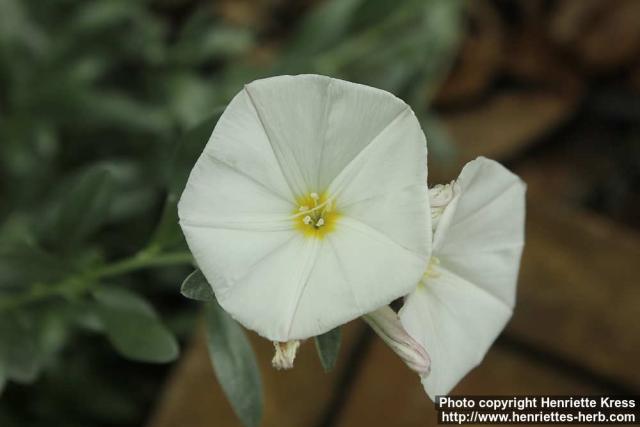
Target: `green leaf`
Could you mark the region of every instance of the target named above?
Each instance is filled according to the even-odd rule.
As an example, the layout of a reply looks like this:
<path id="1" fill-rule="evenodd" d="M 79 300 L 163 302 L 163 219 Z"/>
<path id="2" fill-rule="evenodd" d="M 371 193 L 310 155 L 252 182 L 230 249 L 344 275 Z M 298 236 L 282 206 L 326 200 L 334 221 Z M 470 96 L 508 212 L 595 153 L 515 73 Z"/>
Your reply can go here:
<path id="1" fill-rule="evenodd" d="M 186 242 L 180 229 L 178 219 L 177 204 L 179 196 L 173 193 L 169 193 L 166 198 L 161 215 L 148 245 L 151 248 L 158 251 L 165 250 L 174 250 L 182 247 L 186 248 Z"/>
<path id="2" fill-rule="evenodd" d="M 121 222 L 137 215 L 147 214 L 157 206 L 157 191 L 149 182 L 143 171 L 145 166 L 140 162 L 121 159 L 108 161 L 99 163 L 109 170 L 114 189 L 114 193 L 107 212 L 107 222 L 112 223 Z"/>
<path id="3" fill-rule="evenodd" d="M 7 381 L 6 373 L 6 369 L 3 360 L 0 360 L 0 396 L 1 396 Z"/>
<path id="4" fill-rule="evenodd" d="M 83 2 L 79 3 L 79 8 L 69 25 L 71 30 L 78 33 L 86 33 L 103 31 L 118 24 L 126 23 L 128 20 L 133 19 L 140 13 L 140 9 L 139 5 L 129 2 L 106 2 Z"/>
<path id="5" fill-rule="evenodd" d="M 117 91 L 100 91 L 96 90 L 82 93 L 74 104 L 76 120 L 83 125 L 109 129 L 114 127 L 127 129 L 131 132 L 140 132 L 161 135 L 170 131 L 171 120 L 166 110 L 149 103 L 135 99 L 123 92 Z M 91 108 L 84 110 L 78 109 L 83 105 L 90 105 Z"/>
<path id="6" fill-rule="evenodd" d="M 63 259 L 47 252 L 39 247 L 32 235 L 25 233 L 21 235 L 12 236 L 8 233 L 3 233 L 4 229 L 0 232 L 0 290 L 10 289 L 23 290 L 34 282 L 44 282 L 58 280 L 64 276 L 67 265 Z M 13 223 L 4 228 L 9 229 Z"/>
<path id="7" fill-rule="evenodd" d="M 197 269 L 188 276 L 183 282 L 181 286 L 181 291 L 182 295 L 193 300 L 204 301 L 212 301 L 215 297 L 211 286 L 207 281 L 201 271 Z"/>
<path id="8" fill-rule="evenodd" d="M 315 337 L 315 341 L 316 347 L 320 360 L 325 372 L 331 371 L 334 367 L 339 353 L 341 338 L 341 333 L 340 326 L 321 335 Z"/>
<path id="9" fill-rule="evenodd" d="M 59 203 L 54 210 L 52 222 L 48 231 L 53 244 L 67 248 L 82 241 L 101 226 L 107 218 L 107 214 L 115 188 L 111 171 L 102 165 L 88 169 L 75 176 L 71 181 L 63 184 L 59 190 L 61 197 Z"/>
<path id="10" fill-rule="evenodd" d="M 182 234 L 178 224 L 177 203 L 192 169 L 196 161 L 202 152 L 218 120 L 222 113 L 222 109 L 218 109 L 214 114 L 197 126 L 186 132 L 176 145 L 168 163 L 169 172 L 166 178 L 167 191 L 168 191 L 162 215 L 148 246 L 158 249 L 172 249 L 184 242 Z"/>
<path id="11" fill-rule="evenodd" d="M 28 383 L 33 382 L 36 378 L 39 370 L 38 357 L 37 353 L 38 349 L 34 327 L 31 319 L 17 313 L 9 313 L 4 315 L 0 316 L 0 362 L 4 367 L 6 378 L 12 380 L 22 383 Z"/>
<path id="12" fill-rule="evenodd" d="M 286 53 L 290 56 L 312 55 L 321 50 L 329 47 L 337 42 L 344 36 L 348 29 L 350 21 L 354 13 L 363 2 L 363 0 L 331 0 L 321 3 L 314 9 L 304 17 L 296 34 L 292 37 L 293 43 Z"/>
<path id="13" fill-rule="evenodd" d="M 155 363 L 165 363 L 176 359 L 179 351 L 177 341 L 170 331 L 162 324 L 152 306 L 139 296 L 125 289 L 113 288 L 100 288 L 93 293 L 98 305 L 97 310 L 99 316 L 104 325 L 107 336 L 114 347 L 119 353 L 128 358 L 139 361 Z"/>
<path id="14" fill-rule="evenodd" d="M 168 189 L 171 194 L 181 195 L 190 173 L 203 150 L 225 107 L 220 107 L 198 125 L 192 128 L 181 137 L 175 147 L 171 163 L 170 174 L 168 181 Z"/>
<path id="15" fill-rule="evenodd" d="M 347 79 L 381 88 L 397 94 L 408 100 L 415 110 L 419 110 L 428 99 L 428 95 L 444 76 L 446 69 L 453 59 L 461 21 L 462 2 L 458 0 L 412 0 L 399 3 L 393 7 L 376 7 L 370 4 L 379 2 L 367 2 L 355 11 L 353 21 L 358 21 L 363 13 L 368 14 L 371 9 L 377 9 L 376 14 L 383 12 L 379 19 L 368 19 L 367 24 L 357 31 L 350 30 L 335 46 L 317 53 L 313 59 L 312 69 L 320 73 L 339 76 Z"/>
<path id="16" fill-rule="evenodd" d="M 170 47 L 171 58 L 182 65 L 201 65 L 224 59 L 229 59 L 247 52 L 254 46 L 254 32 L 248 28 L 229 25 L 225 23 L 216 22 L 210 8 L 199 8 L 184 25 L 175 44 Z"/>
<path id="17" fill-rule="evenodd" d="M 213 367 L 220 384 L 236 414 L 246 427 L 255 427 L 259 425 L 262 414 L 262 388 L 260 375 L 255 356 L 247 338 L 242 329 L 214 300 L 207 305 L 205 315 L 209 352 Z"/>
<path id="18" fill-rule="evenodd" d="M 217 87 L 208 79 L 200 77 L 194 73 L 181 73 L 166 79 L 165 83 L 170 99 L 170 105 L 173 115 L 177 118 L 180 125 L 187 129 L 192 128 L 201 124 L 203 120 L 209 120 L 208 125 L 211 122 L 210 113 L 216 106 L 217 102 L 215 98 Z M 206 135 L 205 143 L 209 136 L 210 135 Z"/>

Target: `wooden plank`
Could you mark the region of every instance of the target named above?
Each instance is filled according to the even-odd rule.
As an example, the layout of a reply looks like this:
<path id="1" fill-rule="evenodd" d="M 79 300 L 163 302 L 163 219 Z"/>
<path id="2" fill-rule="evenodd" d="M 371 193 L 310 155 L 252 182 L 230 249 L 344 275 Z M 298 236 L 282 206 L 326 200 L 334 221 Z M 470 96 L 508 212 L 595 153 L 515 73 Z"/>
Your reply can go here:
<path id="1" fill-rule="evenodd" d="M 640 28 L 637 24 L 637 18 L 640 13 L 640 3 L 636 0 L 621 0 L 610 2 L 598 0 L 582 1 L 562 0 L 557 3 L 554 15 L 547 22 L 550 38 L 564 48 L 572 57 L 576 57 L 593 71 L 605 71 L 612 70 L 635 61 L 640 50 Z"/>
<path id="2" fill-rule="evenodd" d="M 353 427 L 382 425 L 405 426 L 417 426 L 436 425 L 437 417 L 434 405 L 425 393 L 417 375 L 410 371 L 390 349 L 380 340 L 376 338 L 369 355 L 363 363 L 348 404 L 340 415 L 336 426 L 341 427 Z M 601 392 L 587 384 L 582 384 L 549 369 L 543 365 L 533 363 L 499 347 L 494 347 L 489 353 L 482 364 L 472 372 L 453 390 L 453 394 L 509 395 L 514 394 L 593 394 Z"/>
<path id="3" fill-rule="evenodd" d="M 521 91 L 498 93 L 476 109 L 444 114 L 439 117 L 450 133 L 459 151 L 458 167 L 480 155 L 496 159 L 510 158 L 562 123 L 573 110 L 578 99 L 577 93 L 570 92 L 540 91 L 535 92 Z"/>
<path id="4" fill-rule="evenodd" d="M 205 427 L 211 425 L 211 420 L 216 419 L 217 425 L 226 426 L 239 426 L 240 424 L 222 393 L 221 389 L 215 379 L 208 356 L 203 331 L 201 330 L 182 355 L 167 383 L 148 424 L 149 427 Z"/>
<path id="5" fill-rule="evenodd" d="M 502 162 L 508 161 L 540 141 L 542 137 L 563 124 L 571 115 L 579 99 L 579 91 L 556 91 L 544 90 L 531 92 L 514 90 L 496 94 L 475 108 L 442 113 L 438 117 L 451 138 L 455 156 L 447 161 L 433 155 L 429 156 L 429 185 L 447 182 L 456 178 L 465 164 L 479 156 L 483 156 Z M 426 129 L 427 140 L 430 130 Z"/>
<path id="6" fill-rule="evenodd" d="M 321 417 L 334 393 L 335 384 L 345 369 L 347 360 L 355 339 L 364 326 L 356 321 L 343 327 L 343 339 L 339 357 L 336 367 L 331 373 L 325 374 L 320 364 L 313 341 L 309 340 L 300 347 L 294 369 L 287 371 L 276 371 L 269 365 L 273 354 L 273 347 L 271 343 L 252 333 L 250 338 L 257 355 L 262 375 L 265 402 L 262 427 L 298 427 L 302 425 L 312 425 Z M 201 331 L 196 336 L 171 375 L 148 424 L 149 427 L 209 427 L 213 425 L 231 427 L 241 425 L 223 394 L 212 370 L 205 343 L 204 335 Z"/>
<path id="7" fill-rule="evenodd" d="M 535 344 L 581 364 L 599 374 L 608 376 L 623 384 L 640 389 L 640 371 L 634 368 L 640 357 L 640 244 L 640 235 L 597 216 L 565 207 L 556 202 L 548 206 L 543 203 L 548 199 L 537 198 L 529 201 L 527 228 L 527 241 L 523 258 L 517 306 L 509 331 Z"/>

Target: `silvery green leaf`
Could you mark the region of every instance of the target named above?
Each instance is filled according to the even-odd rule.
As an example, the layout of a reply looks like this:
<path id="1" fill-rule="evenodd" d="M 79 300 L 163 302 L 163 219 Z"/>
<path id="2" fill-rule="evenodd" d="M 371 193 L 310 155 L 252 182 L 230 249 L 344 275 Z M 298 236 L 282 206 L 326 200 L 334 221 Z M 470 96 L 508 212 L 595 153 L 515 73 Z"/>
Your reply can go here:
<path id="1" fill-rule="evenodd" d="M 287 53 L 289 56 L 310 55 L 327 48 L 333 45 L 343 37 L 348 30 L 350 22 L 353 17 L 354 13 L 363 2 L 362 0 L 330 0 L 319 4 L 316 8 L 306 15 L 300 25 L 298 31 L 294 36 L 292 45 Z"/>
<path id="2" fill-rule="evenodd" d="M 185 133 L 178 141 L 168 161 L 169 171 L 166 181 L 168 192 L 162 215 L 149 245 L 158 248 L 173 248 L 185 243 L 178 225 L 177 204 L 191 170 L 207 142 L 209 137 L 221 114 L 221 110 L 212 114 L 209 118 Z"/>
<path id="3" fill-rule="evenodd" d="M 316 347 L 320 360 L 325 372 L 331 371 L 334 367 L 339 353 L 341 338 L 341 333 L 340 326 L 321 335 L 315 337 L 315 341 Z"/>
<path id="4" fill-rule="evenodd" d="M 237 415 L 246 427 L 255 427 L 259 425 L 262 413 L 263 404 L 261 379 L 254 353 L 247 338 L 239 324 L 234 321 L 214 300 L 208 304 L 205 313 L 207 335 L 209 352 L 215 373 L 222 388 Z"/>
<path id="5" fill-rule="evenodd" d="M 6 374 L 6 369 L 2 360 L 0 360 L 0 396 L 1 396 L 7 381 Z"/>
<path id="6" fill-rule="evenodd" d="M 168 185 L 170 193 L 181 195 L 190 173 L 203 150 L 216 124 L 222 113 L 223 108 L 211 112 L 210 116 L 189 130 L 178 140 L 173 154 Z"/>
<path id="7" fill-rule="evenodd" d="M 26 233 L 21 236 L 14 236 L 3 232 L 14 224 L 10 224 L 0 231 L 0 289 L 23 289 L 32 283 L 58 280 L 63 277 L 66 271 L 66 260 L 47 252 L 38 245 L 31 233 Z"/>
<path id="8" fill-rule="evenodd" d="M 105 222 L 115 188 L 112 173 L 109 169 L 101 165 L 86 169 L 65 182 L 59 188 L 60 199 L 58 203 L 53 209 L 51 224 L 47 224 L 48 232 L 53 244 L 67 248 L 80 242 L 94 232 Z"/>
<path id="9" fill-rule="evenodd" d="M 200 301 L 212 301 L 215 297 L 211 287 L 202 273 L 198 268 L 188 276 L 183 282 L 181 286 L 181 291 L 182 295 L 188 298 Z"/>
<path id="10" fill-rule="evenodd" d="M 17 313 L 8 313 L 0 316 L 0 364 L 3 364 L 5 378 L 22 383 L 29 383 L 35 380 L 37 376 L 39 368 L 38 363 L 38 348 L 36 340 L 34 327 L 32 323 L 32 319 L 22 316 Z"/>
<path id="11" fill-rule="evenodd" d="M 152 306 L 139 296 L 125 289 L 111 288 L 100 288 L 93 293 L 97 303 L 97 312 L 104 325 L 107 337 L 117 351 L 127 358 L 144 362 L 165 363 L 174 360 L 178 355 L 179 351 L 178 344 L 174 336 L 161 322 Z"/>

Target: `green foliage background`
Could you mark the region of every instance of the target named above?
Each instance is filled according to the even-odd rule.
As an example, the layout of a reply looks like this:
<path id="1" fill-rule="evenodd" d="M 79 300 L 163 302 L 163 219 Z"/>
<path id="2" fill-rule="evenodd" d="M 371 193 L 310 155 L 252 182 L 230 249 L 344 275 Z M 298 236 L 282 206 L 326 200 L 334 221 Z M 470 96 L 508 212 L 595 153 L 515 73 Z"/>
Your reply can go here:
<path id="1" fill-rule="evenodd" d="M 177 225 L 175 205 L 190 170 L 227 101 L 250 80 L 275 74 L 322 73 L 387 89 L 408 101 L 431 129 L 438 125 L 426 106 L 452 60 L 460 24 L 461 1 L 445 0 L 331 0 L 298 5 L 288 19 L 248 27 L 225 20 L 215 2 L 182 0 L 0 0 L 0 394 L 0 426 L 91 426 L 140 425 L 159 390 L 167 365 L 179 355 L 179 345 L 192 331 L 198 306 L 179 296 L 179 284 L 194 267 Z M 274 15 L 291 6 L 286 2 L 260 2 Z M 430 142 L 435 148 L 445 146 L 447 136 L 437 131 Z M 271 50 L 266 59 L 259 53 L 267 47 Z"/>

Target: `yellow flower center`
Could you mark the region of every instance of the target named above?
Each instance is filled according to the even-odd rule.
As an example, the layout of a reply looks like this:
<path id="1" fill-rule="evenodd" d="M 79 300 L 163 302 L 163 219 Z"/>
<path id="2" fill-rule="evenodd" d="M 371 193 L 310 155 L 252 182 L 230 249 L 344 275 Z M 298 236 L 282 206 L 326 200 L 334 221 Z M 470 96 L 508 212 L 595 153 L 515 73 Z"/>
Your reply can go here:
<path id="1" fill-rule="evenodd" d="M 317 194 L 314 191 L 296 199 L 298 208 L 294 212 L 294 221 L 297 229 L 301 231 L 306 237 L 311 237 L 322 238 L 328 233 L 335 229 L 336 221 L 339 215 L 335 208 L 335 201 L 328 197 L 326 193 Z"/>

